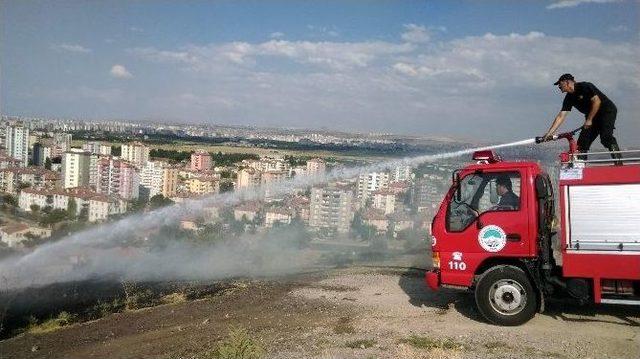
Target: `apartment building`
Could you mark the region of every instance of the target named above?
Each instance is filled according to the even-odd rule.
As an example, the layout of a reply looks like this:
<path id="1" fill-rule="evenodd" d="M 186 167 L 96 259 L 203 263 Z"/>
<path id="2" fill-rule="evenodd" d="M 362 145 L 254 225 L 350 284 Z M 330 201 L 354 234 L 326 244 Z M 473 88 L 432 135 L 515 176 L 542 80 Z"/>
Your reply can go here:
<path id="1" fill-rule="evenodd" d="M 372 193 L 375 191 L 388 188 L 390 178 L 389 173 L 385 172 L 370 172 L 372 173 L 362 174 L 358 177 L 357 186 L 357 197 L 360 201 L 361 204 L 363 204 L 370 198 Z"/>
<path id="2" fill-rule="evenodd" d="M 217 177 L 205 176 L 195 177 L 188 179 L 184 181 L 188 191 L 191 193 L 199 195 L 212 194 L 219 193 L 219 187 L 220 189 L 219 180 Z"/>
<path id="3" fill-rule="evenodd" d="M 149 198 L 153 197 L 159 194 L 167 198 L 175 196 L 177 191 L 179 170 L 166 162 L 160 161 L 149 161 L 143 167 L 140 174 L 140 185 L 149 191 Z"/>
<path id="4" fill-rule="evenodd" d="M 203 150 L 199 150 L 191 154 L 191 158 L 190 167 L 192 171 L 207 171 L 211 169 L 212 164 L 211 155 L 207 152 Z"/>
<path id="5" fill-rule="evenodd" d="M 373 198 L 372 204 L 374 208 L 381 210 L 385 215 L 390 214 L 395 212 L 396 206 L 396 199 L 397 201 L 396 195 L 392 192 L 388 190 L 379 190 L 372 193 L 372 200 Z"/>
<path id="6" fill-rule="evenodd" d="M 90 176 L 90 153 L 77 149 L 72 149 L 63 153 L 62 160 L 62 174 L 63 188 L 71 188 L 85 186 L 89 184 Z"/>
<path id="7" fill-rule="evenodd" d="M 113 195 L 117 195 L 127 200 L 137 199 L 139 196 L 140 177 L 137 169 L 133 164 L 110 156 L 98 158 L 97 165 L 97 169 L 96 192 L 102 194 Z"/>
<path id="8" fill-rule="evenodd" d="M 315 158 L 308 161 L 307 160 L 306 169 L 306 174 L 310 176 L 320 176 L 325 174 L 326 170 L 326 163 L 323 159 L 319 158 Z"/>
<path id="9" fill-rule="evenodd" d="M 349 187 L 332 183 L 324 186 L 313 187 L 311 191 L 311 198 L 309 223 L 310 227 L 318 230 L 325 229 L 334 230 L 340 233 L 345 233 L 350 230 L 353 213 L 352 205 L 353 199 L 353 193 Z"/>
<path id="10" fill-rule="evenodd" d="M 246 169 L 241 169 L 238 173 L 236 181 L 236 188 L 239 189 L 249 188 L 257 186 L 261 183 L 261 174 L 258 170 L 251 168 L 244 168 Z"/>
<path id="11" fill-rule="evenodd" d="M 394 168 L 391 173 L 391 182 L 406 181 L 410 181 L 412 178 L 412 170 L 410 166 L 406 165 L 401 165 Z"/>
<path id="12" fill-rule="evenodd" d="M 60 175 L 56 172 L 37 167 L 12 167 L 10 168 L 0 169 L 0 192 L 15 194 L 19 191 L 21 187 L 26 186 L 34 188 L 51 188 L 56 187 L 60 179 Z"/>
<path id="13" fill-rule="evenodd" d="M 4 143 L 6 150 L 8 156 L 19 160 L 22 167 L 28 166 L 29 154 L 28 156 L 29 140 L 29 128 L 19 124 L 7 126 L 5 132 L 5 139 Z"/>
<path id="14" fill-rule="evenodd" d="M 108 156 L 111 155 L 111 150 L 112 152 L 111 146 L 102 143 L 98 141 L 93 141 L 91 142 L 87 142 L 82 145 L 82 149 L 92 154 L 104 156 Z"/>
<path id="15" fill-rule="evenodd" d="M 132 142 L 134 143 L 124 144 L 121 147 L 121 158 L 135 165 L 136 167 L 141 168 L 149 161 L 150 148 L 139 142 Z"/>
<path id="16" fill-rule="evenodd" d="M 31 211 L 31 206 L 35 204 L 42 208 L 49 206 L 53 209 L 67 210 L 70 208 L 69 203 L 74 200 L 76 211 L 75 215 L 79 216 L 85 213 L 89 222 L 105 221 L 110 215 L 123 214 L 127 211 L 127 205 L 126 201 L 118 196 L 111 196 L 97 193 L 88 187 L 78 187 L 65 190 L 40 190 L 27 188 L 21 191 L 18 199 L 19 207 L 26 212 Z"/>

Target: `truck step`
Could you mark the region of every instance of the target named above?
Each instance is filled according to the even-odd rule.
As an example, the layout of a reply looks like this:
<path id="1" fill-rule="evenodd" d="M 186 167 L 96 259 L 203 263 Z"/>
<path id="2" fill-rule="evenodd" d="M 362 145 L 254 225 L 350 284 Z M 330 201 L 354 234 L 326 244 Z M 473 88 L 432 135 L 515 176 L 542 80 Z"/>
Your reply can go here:
<path id="1" fill-rule="evenodd" d="M 640 306 L 640 300 L 636 300 L 618 299 L 608 299 L 604 298 L 600 300 L 602 304 L 611 304 L 630 305 L 635 305 Z"/>

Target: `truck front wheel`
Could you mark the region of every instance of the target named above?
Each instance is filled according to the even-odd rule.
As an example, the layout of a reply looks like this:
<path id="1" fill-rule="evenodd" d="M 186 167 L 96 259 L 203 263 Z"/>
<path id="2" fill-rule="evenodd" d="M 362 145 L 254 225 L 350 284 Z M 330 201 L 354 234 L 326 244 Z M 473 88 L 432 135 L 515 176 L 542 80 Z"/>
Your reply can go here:
<path id="1" fill-rule="evenodd" d="M 492 268 L 483 273 L 479 280 L 475 290 L 475 297 L 478 308 L 481 314 L 490 322 L 498 325 L 511 326 L 521 325 L 529 320 L 535 315 L 537 304 L 537 295 L 529 279 L 524 271 L 518 267 L 506 265 L 501 265 Z"/>

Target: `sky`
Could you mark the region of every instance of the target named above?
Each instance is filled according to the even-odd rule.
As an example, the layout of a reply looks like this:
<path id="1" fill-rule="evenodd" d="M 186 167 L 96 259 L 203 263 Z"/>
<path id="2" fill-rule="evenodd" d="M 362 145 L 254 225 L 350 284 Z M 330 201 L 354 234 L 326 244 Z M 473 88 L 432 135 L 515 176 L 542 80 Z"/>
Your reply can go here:
<path id="1" fill-rule="evenodd" d="M 640 2 L 636 0 L 494 1 L 386 1 L 380 0 L 292 1 L 62 1 L 0 0 L 0 111 L 6 115 L 66 118 L 152 120 L 171 122 L 306 128 L 451 137 L 486 141 L 513 140 L 544 134 L 560 108 L 563 96 L 553 84 L 561 73 L 570 72 L 580 81 L 592 82 L 618 105 L 617 135 L 622 147 L 640 144 L 640 30 Z M 562 129 L 570 130 L 580 126 L 585 118 L 574 109 Z"/>

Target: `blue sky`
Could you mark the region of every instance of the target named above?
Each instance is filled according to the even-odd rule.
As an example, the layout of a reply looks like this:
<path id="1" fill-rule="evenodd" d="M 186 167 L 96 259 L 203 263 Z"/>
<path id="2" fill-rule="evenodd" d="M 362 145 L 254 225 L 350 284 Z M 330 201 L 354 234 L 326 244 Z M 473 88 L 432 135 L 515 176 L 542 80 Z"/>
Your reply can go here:
<path id="1" fill-rule="evenodd" d="M 548 1 L 207 1 L 0 1 L 2 32 L 0 39 L 0 96 L 3 114 L 34 116 L 143 119 L 193 123 L 250 124 L 262 126 L 339 129 L 353 131 L 389 132 L 493 140 L 519 139 L 545 132 L 563 99 L 552 84 L 560 73 L 569 72 L 600 87 L 619 106 L 618 129 L 623 146 L 640 138 L 637 100 L 640 94 L 639 33 L 640 4 L 636 1 L 586 0 Z M 582 119 L 574 110 L 564 128 L 578 128 Z"/>

